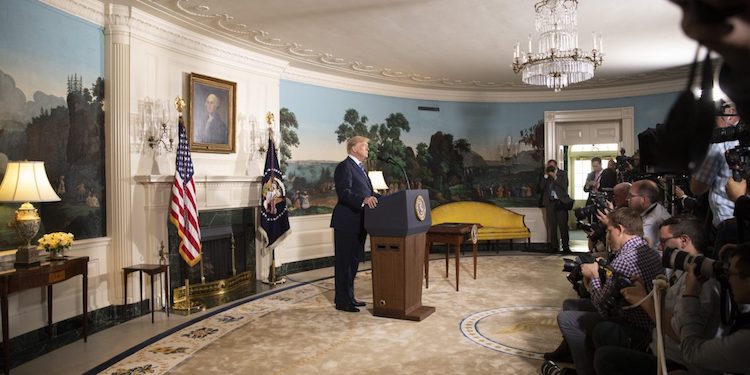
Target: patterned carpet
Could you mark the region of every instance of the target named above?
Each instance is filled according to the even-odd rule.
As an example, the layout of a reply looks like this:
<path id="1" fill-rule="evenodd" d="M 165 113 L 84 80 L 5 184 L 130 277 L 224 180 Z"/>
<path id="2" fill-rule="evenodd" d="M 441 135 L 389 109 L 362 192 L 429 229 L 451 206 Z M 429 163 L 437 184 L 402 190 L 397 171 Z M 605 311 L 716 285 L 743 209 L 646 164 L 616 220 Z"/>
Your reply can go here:
<path id="1" fill-rule="evenodd" d="M 434 260 L 431 264 L 430 288 L 423 292 L 423 304 L 436 307 L 437 311 L 421 323 L 374 317 L 371 312 L 372 305 L 371 272 L 360 272 L 355 282 L 357 298 L 368 302 L 368 308 L 356 313 L 339 312 L 333 308 L 333 278 L 306 284 L 234 307 L 188 326 L 140 350 L 105 370 L 106 374 L 193 374 L 197 373 L 228 374 L 248 373 L 252 374 L 365 373 L 488 374 L 535 374 L 541 364 L 541 353 L 554 350 L 561 337 L 554 319 L 563 299 L 575 296 L 561 269 L 562 262 L 559 256 L 488 256 L 479 258 L 477 280 L 471 277 L 471 257 L 462 257 L 460 291 L 456 293 L 453 259 L 449 278 L 444 277 L 444 260 Z"/>

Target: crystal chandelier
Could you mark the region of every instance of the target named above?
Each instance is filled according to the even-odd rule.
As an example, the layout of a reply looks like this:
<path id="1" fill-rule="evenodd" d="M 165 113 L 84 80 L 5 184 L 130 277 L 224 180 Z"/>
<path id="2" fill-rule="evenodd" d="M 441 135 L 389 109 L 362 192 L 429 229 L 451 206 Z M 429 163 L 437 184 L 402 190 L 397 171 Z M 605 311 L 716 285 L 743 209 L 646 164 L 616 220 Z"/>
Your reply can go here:
<path id="1" fill-rule="evenodd" d="M 590 53 L 585 52 L 578 47 L 577 12 L 578 0 L 541 0 L 535 4 L 535 29 L 539 34 L 537 52 L 533 52 L 531 34 L 528 40 L 528 52 L 522 52 L 517 41 L 513 55 L 512 67 L 515 73 L 522 73 L 522 81 L 527 84 L 545 86 L 553 89 L 557 92 L 571 84 L 580 82 L 593 78 L 595 69 L 602 64 L 603 42 L 600 34 L 592 33 L 593 47 Z"/>

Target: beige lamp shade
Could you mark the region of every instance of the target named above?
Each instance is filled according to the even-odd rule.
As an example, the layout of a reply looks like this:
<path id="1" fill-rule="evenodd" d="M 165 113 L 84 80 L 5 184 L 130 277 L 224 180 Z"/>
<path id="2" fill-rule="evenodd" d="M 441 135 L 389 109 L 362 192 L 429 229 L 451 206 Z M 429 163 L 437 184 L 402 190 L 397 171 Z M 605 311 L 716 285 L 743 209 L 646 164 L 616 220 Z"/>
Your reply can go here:
<path id="1" fill-rule="evenodd" d="M 378 190 L 387 190 L 388 186 L 385 181 L 384 178 L 382 171 L 369 171 L 368 173 L 368 177 L 369 177 L 373 187 L 373 189 Z"/>
<path id="2" fill-rule="evenodd" d="M 15 202 L 19 203 L 30 202 L 49 202 L 61 200 L 52 187 L 48 179 L 43 161 L 22 161 L 20 162 L 8 162 L 4 177 L 0 186 L 0 202 Z"/>

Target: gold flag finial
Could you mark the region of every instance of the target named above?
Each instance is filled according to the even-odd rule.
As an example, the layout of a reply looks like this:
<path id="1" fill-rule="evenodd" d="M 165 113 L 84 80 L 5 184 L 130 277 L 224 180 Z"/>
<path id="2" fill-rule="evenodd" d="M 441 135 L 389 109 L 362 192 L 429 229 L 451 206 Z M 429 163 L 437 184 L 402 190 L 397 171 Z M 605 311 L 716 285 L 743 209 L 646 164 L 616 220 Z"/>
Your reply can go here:
<path id="1" fill-rule="evenodd" d="M 269 111 L 266 115 L 266 122 L 269 126 L 273 124 L 275 118 L 274 113 L 273 113 Z"/>
<path id="2" fill-rule="evenodd" d="M 180 114 L 182 113 L 184 109 L 186 104 L 184 99 L 178 96 L 175 99 L 175 105 L 176 109 Z"/>

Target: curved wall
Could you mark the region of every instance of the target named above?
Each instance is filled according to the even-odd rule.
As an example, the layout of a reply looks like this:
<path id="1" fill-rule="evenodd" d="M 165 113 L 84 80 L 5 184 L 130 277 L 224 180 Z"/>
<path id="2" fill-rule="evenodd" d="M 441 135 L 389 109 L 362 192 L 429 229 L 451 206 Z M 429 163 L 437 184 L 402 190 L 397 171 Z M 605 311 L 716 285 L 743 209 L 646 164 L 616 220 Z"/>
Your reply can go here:
<path id="1" fill-rule="evenodd" d="M 487 160 L 501 159 L 508 145 L 513 145 L 516 151 L 532 148 L 518 141 L 522 131 L 543 120 L 545 111 L 578 110 L 623 107 L 634 107 L 635 134 L 663 121 L 679 93 L 675 90 L 635 96 L 612 97 L 617 91 L 608 93 L 600 99 L 550 101 L 547 94 L 539 101 L 490 102 L 485 100 L 447 100 L 415 99 L 408 94 L 404 97 L 374 94 L 355 85 L 351 90 L 340 89 L 340 84 L 325 87 L 282 78 L 280 85 L 280 106 L 287 108 L 295 114 L 299 127 L 296 131 L 300 140 L 299 148 L 292 148 L 292 162 L 305 163 L 327 162 L 331 165 L 345 157 L 345 146 L 337 142 L 336 131 L 348 109 L 355 109 L 360 116 L 368 116 L 368 126 L 385 122 L 386 117 L 392 113 L 402 113 L 409 122 L 410 131 L 400 135 L 405 144 L 414 148 L 421 142 L 429 144 L 431 136 L 439 131 L 452 134 L 455 139 L 465 138 L 471 145 L 471 149 Z M 328 226 L 330 214 L 291 217 L 292 234 L 276 251 L 277 265 L 290 262 L 333 255 L 332 233 Z M 532 231 L 532 242 L 545 242 L 546 238 L 541 211 L 529 203 L 526 207 L 514 207 L 513 210 L 526 215 L 525 221 Z M 419 106 L 439 108 L 439 112 L 419 110 Z M 380 90 L 391 95 L 395 90 Z M 442 96 L 427 94 L 431 98 Z M 630 89 L 621 92 L 634 92 Z"/>

